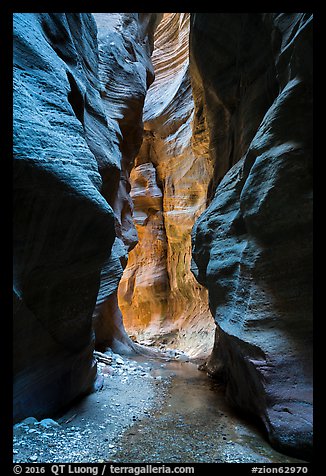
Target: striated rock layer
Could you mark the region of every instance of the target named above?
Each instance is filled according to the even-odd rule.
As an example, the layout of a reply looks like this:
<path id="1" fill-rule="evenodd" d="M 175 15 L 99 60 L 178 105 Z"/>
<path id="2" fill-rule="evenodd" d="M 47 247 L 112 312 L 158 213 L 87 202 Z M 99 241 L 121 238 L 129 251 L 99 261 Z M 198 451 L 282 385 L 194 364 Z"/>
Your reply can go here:
<path id="1" fill-rule="evenodd" d="M 157 19 L 156 14 L 112 14 L 106 27 L 106 35 L 112 34 L 112 45 L 101 53 L 101 65 L 106 57 L 100 80 L 96 22 L 91 14 L 55 13 L 27 14 L 14 14 L 14 416 L 15 420 L 31 415 L 38 417 L 51 413 L 92 387 L 97 372 L 93 356 L 94 340 L 92 328 L 92 317 L 98 293 L 98 305 L 103 304 L 107 313 L 117 315 L 114 293 L 121 273 L 121 265 L 127 250 L 136 243 L 136 235 L 130 225 L 126 178 L 128 163 L 137 151 L 141 140 L 141 111 L 145 90 L 152 78 L 152 69 L 148 60 L 152 44 L 151 35 Z M 117 339 L 127 339 L 120 321 L 113 319 L 108 332 L 115 332 Z M 132 123 L 127 140 L 123 140 L 128 120 Z M 128 83 L 129 91 L 117 87 L 119 80 Z M 120 39 L 126 31 L 126 40 Z M 111 84 L 102 87 L 106 80 Z"/>
<path id="2" fill-rule="evenodd" d="M 225 379 L 227 397 L 235 405 L 260 417 L 264 423 L 272 445 L 279 450 L 303 458 L 310 458 L 312 443 L 312 155 L 311 147 L 312 127 L 312 20 L 311 14 L 211 14 L 197 13 L 192 15 L 190 42 L 190 68 L 195 91 L 204 98 L 206 119 L 210 137 L 210 147 L 215 166 L 209 193 L 209 206 L 196 222 L 193 231 L 193 271 L 199 282 L 208 288 L 210 308 L 217 326 L 214 349 L 207 365 L 208 374 Z"/>
<path id="3" fill-rule="evenodd" d="M 214 326 L 208 307 L 207 291 L 196 282 L 190 270 L 191 256 L 191 231 L 194 221 L 205 208 L 208 183 L 212 175 L 212 167 L 208 152 L 208 139 L 202 125 L 203 119 L 200 114 L 194 115 L 194 105 L 189 76 L 188 42 L 189 38 L 189 14 L 181 13 L 165 14 L 155 33 L 155 40 L 152 58 L 156 78 L 147 93 L 144 109 L 144 140 L 130 175 L 131 187 L 130 195 L 134 204 L 134 219 L 138 234 L 139 243 L 129 254 L 128 264 L 119 286 L 119 305 L 123 315 L 126 329 L 138 339 L 149 342 L 160 341 L 194 355 L 212 350 Z"/>
<path id="4" fill-rule="evenodd" d="M 150 58 L 153 48 L 153 34 L 162 14 L 124 13 L 94 13 L 98 31 L 99 61 L 99 73 L 103 105 L 110 132 L 111 145 L 110 156 L 114 159 L 116 168 L 112 168 L 111 164 L 103 164 L 100 170 L 103 181 L 101 192 L 115 212 L 115 224 L 116 236 L 112 251 L 108 256 L 101 273 L 101 282 L 94 314 L 94 326 L 96 337 L 96 347 L 101 350 L 109 347 L 118 352 L 127 353 L 134 351 L 135 346 L 125 332 L 117 299 L 117 288 L 128 259 L 128 253 L 138 242 L 137 232 L 132 219 L 133 204 L 129 194 L 130 190 L 129 174 L 142 141 L 143 133 L 143 109 L 146 92 L 155 76 Z"/>

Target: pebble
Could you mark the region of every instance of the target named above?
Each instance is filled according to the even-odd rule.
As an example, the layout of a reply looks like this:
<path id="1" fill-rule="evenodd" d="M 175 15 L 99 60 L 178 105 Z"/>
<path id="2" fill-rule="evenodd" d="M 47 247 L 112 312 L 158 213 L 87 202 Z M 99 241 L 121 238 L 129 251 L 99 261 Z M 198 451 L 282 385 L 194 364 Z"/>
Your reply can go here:
<path id="1" fill-rule="evenodd" d="M 45 428 L 52 427 L 50 426 L 55 426 L 59 427 L 60 426 L 59 423 L 51 419 L 47 418 L 42 420 L 39 423 L 39 425 Z"/>
<path id="2" fill-rule="evenodd" d="M 177 355 L 176 358 L 178 360 L 181 362 L 189 362 L 189 358 L 185 355 Z"/>
<path id="3" fill-rule="evenodd" d="M 38 422 L 38 420 L 36 418 L 32 417 L 28 417 L 24 419 L 21 423 L 26 424 L 33 424 Z"/>
<path id="4" fill-rule="evenodd" d="M 25 427 L 26 429 L 26 426 L 21 423 L 18 423 L 14 425 L 13 428 L 15 430 L 20 429 L 18 428 L 23 428 Z"/>
<path id="5" fill-rule="evenodd" d="M 36 418 L 32 417 L 27 417 L 22 421 L 18 423 L 17 423 L 13 426 L 14 430 L 18 429 L 20 428 L 29 430 L 28 429 L 28 425 L 34 424 L 38 424 L 38 420 Z"/>
<path id="6" fill-rule="evenodd" d="M 105 402 L 109 405 L 94 405 L 94 412 L 102 415 L 102 422 L 98 419 L 96 425 L 85 418 L 81 418 L 81 427 L 66 425 L 60 425 L 57 421 L 47 418 L 40 421 L 33 417 L 29 417 L 22 425 L 26 431 L 17 433 L 18 442 L 14 440 L 15 450 L 14 461 L 18 463 L 24 458 L 31 463 L 39 463 L 47 460 L 64 462 L 73 460 L 77 462 L 82 462 L 90 459 L 94 462 L 98 462 L 110 448 L 111 454 L 119 449 L 119 442 L 115 442 L 115 438 L 122 438 L 121 430 L 129 426 L 145 416 L 149 417 L 146 404 L 134 401 L 131 395 L 127 401 L 121 400 L 114 387 L 114 392 Z M 153 378 L 148 372 L 148 366 L 135 364 L 127 359 L 125 360 L 116 354 L 112 354 L 112 365 L 107 367 L 100 365 L 101 370 L 106 368 L 114 370 L 113 380 L 117 381 L 117 387 L 122 388 L 120 383 L 128 380 L 134 382 L 139 386 L 149 386 L 149 383 L 144 384 L 144 376 Z M 99 427 L 102 431 L 102 438 L 106 436 L 109 443 L 98 445 L 98 436 Z M 151 408 L 151 397 L 140 394 L 142 402 L 147 402 Z M 105 403 L 97 394 L 92 402 Z M 111 408 L 116 415 L 110 415 L 107 411 Z M 31 424 L 38 425 L 30 432 Z M 93 449 L 91 454 L 89 448 Z M 153 382 L 151 386 L 153 392 Z M 89 447 L 85 447 L 86 442 Z M 121 412 L 122 407 L 125 411 Z M 86 429 L 89 425 L 90 429 Z"/>

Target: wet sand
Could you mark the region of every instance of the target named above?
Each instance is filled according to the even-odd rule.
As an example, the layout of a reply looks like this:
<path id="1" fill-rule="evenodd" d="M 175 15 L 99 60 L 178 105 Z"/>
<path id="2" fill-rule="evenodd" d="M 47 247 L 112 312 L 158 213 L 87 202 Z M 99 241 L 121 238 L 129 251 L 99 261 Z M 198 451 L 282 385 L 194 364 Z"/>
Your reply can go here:
<path id="1" fill-rule="evenodd" d="M 111 353 L 112 365 L 99 367 L 103 375 L 103 385 L 100 390 L 79 400 L 61 414 L 53 417 L 55 423 L 46 428 L 38 422 L 14 426 L 14 462 L 87 463 L 96 462 L 143 463 L 215 463 L 224 462 L 247 463 L 293 463 L 302 461 L 282 454 L 272 449 L 261 430 L 229 407 L 225 401 L 222 388 L 204 373 L 198 370 L 198 365 L 194 363 L 155 359 L 139 355 L 132 359 Z"/>
<path id="2" fill-rule="evenodd" d="M 125 432 L 119 444 L 120 450 L 116 452 L 112 462 L 139 462 L 184 463 L 200 462 L 273 463 L 293 463 L 302 461 L 287 456 L 273 450 L 265 438 L 263 433 L 257 426 L 240 416 L 226 404 L 222 388 L 213 380 L 207 377 L 205 373 L 198 371 L 197 365 L 190 363 L 168 362 L 164 364 L 157 362 L 153 363 L 152 375 L 170 380 L 164 404 L 145 421 L 141 421 Z"/>

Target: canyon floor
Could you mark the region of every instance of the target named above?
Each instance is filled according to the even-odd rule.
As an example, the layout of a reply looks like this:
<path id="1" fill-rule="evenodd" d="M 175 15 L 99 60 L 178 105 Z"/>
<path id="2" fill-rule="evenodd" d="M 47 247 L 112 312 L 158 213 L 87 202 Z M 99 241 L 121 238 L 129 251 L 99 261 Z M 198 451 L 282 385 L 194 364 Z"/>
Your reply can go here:
<path id="1" fill-rule="evenodd" d="M 14 426 L 14 462 L 87 463 L 96 462 L 143 463 L 216 463 L 223 462 L 252 463 L 293 463 L 302 461 L 279 453 L 271 448 L 260 429 L 230 408 L 225 401 L 222 388 L 198 369 L 198 364 L 187 360 L 183 355 L 170 351 L 169 357 L 159 359 L 140 356 L 130 358 L 109 352 L 105 353 L 110 364 L 100 362 L 99 367 L 103 377 L 99 390 L 81 399 L 63 413 L 52 419 L 45 419 L 41 421 L 31 418 Z"/>

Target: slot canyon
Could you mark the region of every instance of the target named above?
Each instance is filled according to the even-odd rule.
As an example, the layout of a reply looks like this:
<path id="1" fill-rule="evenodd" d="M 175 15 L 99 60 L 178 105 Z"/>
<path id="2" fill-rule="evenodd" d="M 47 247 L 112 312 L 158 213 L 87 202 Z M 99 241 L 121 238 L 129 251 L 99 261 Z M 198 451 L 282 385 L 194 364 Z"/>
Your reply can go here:
<path id="1" fill-rule="evenodd" d="M 13 188 L 14 192 L 13 339 L 13 462 L 18 463 L 66 462 L 201 463 L 311 463 L 313 433 L 312 324 L 312 152 L 313 17 L 311 13 L 13 13 Z"/>

